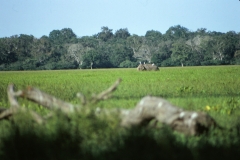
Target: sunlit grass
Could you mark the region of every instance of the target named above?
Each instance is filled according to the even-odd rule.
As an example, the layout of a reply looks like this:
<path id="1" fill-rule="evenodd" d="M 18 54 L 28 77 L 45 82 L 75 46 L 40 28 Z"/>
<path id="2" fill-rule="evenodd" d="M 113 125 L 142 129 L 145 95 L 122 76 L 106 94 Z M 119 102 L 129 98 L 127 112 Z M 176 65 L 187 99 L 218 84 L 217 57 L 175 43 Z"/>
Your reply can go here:
<path id="1" fill-rule="evenodd" d="M 0 98 L 1 106 L 8 107 L 6 88 L 9 83 L 14 83 L 17 89 L 22 89 L 29 85 L 39 88 L 46 92 L 62 99 L 74 103 L 79 103 L 79 101 L 76 97 L 76 93 L 80 92 L 90 97 L 94 93 L 98 93 L 106 89 L 115 82 L 118 78 L 122 78 L 122 82 L 114 93 L 111 99 L 105 101 L 98 104 L 100 107 L 113 108 L 111 107 L 126 108 L 133 108 L 139 100 L 144 96 L 149 95 L 157 96 L 165 98 L 175 105 L 180 106 L 186 109 L 195 110 L 204 110 L 204 107 L 208 105 L 213 106 L 219 105 L 226 106 L 225 102 L 234 97 L 239 103 L 240 91 L 240 66 L 215 66 L 213 67 L 172 67 L 160 68 L 160 71 L 156 72 L 140 72 L 135 69 L 110 69 L 76 70 L 35 71 L 0 72 L 0 90 L 1 88 Z M 35 105 L 24 100 L 22 100 L 25 105 L 30 106 Z"/>

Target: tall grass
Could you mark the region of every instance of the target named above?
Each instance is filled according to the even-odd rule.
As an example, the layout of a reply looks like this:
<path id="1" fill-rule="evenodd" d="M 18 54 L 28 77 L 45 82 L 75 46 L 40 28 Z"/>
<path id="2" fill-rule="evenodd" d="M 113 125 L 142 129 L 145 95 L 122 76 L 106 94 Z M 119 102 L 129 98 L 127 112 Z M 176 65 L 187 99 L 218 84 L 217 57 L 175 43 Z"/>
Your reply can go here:
<path id="1" fill-rule="evenodd" d="M 172 103 L 183 108 L 190 110 L 205 110 L 207 105 L 211 108 L 215 108 L 216 112 L 215 112 L 210 109 L 209 113 L 219 119 L 220 123 L 224 123 L 221 117 L 225 116 L 229 118 L 227 113 L 232 114 L 234 113 L 233 108 L 240 104 L 240 66 L 209 66 L 207 67 L 172 67 L 162 68 L 157 72 L 140 72 L 135 69 L 113 69 L 79 70 L 66 70 L 44 71 L 30 71 L 8 72 L 0 72 L 0 90 L 0 106 L 8 106 L 8 101 L 6 91 L 7 85 L 10 83 L 14 83 L 18 89 L 22 89 L 29 85 L 32 86 L 37 87 L 44 91 L 62 99 L 74 103 L 79 103 L 79 101 L 76 97 L 76 93 L 80 92 L 90 97 L 94 93 L 98 93 L 109 87 L 116 79 L 121 78 L 123 80 L 111 99 L 102 102 L 98 104 L 99 107 L 110 108 L 133 108 L 139 100 L 146 95 L 150 95 L 162 97 L 168 100 Z M 34 108 L 39 107 L 34 104 L 24 100 L 19 100 L 26 106 Z"/>
<path id="2" fill-rule="evenodd" d="M 140 100 L 143 96 L 148 95 L 160 96 L 167 99 L 177 105 L 179 105 L 188 109 L 198 109 L 207 105 L 216 105 L 223 102 L 226 99 L 239 97 L 240 93 L 240 66 L 216 66 L 212 67 L 183 67 L 161 68 L 159 72 L 137 72 L 136 69 L 109 69 L 87 70 L 68 70 L 46 71 L 31 71 L 9 72 L 0 72 L 0 87 L 1 91 L 0 96 L 0 100 L 5 103 L 7 101 L 6 92 L 7 85 L 10 83 L 14 83 L 19 90 L 29 85 L 37 87 L 44 91 L 67 101 L 76 101 L 75 96 L 76 92 L 81 92 L 87 95 L 91 95 L 91 93 L 97 93 L 109 87 L 116 79 L 121 78 L 123 80 L 118 89 L 114 94 L 112 99 L 102 104 L 107 107 L 116 107 L 108 104 L 113 102 L 127 108 L 131 107 Z M 196 101 L 198 103 L 191 107 L 191 103 Z"/>

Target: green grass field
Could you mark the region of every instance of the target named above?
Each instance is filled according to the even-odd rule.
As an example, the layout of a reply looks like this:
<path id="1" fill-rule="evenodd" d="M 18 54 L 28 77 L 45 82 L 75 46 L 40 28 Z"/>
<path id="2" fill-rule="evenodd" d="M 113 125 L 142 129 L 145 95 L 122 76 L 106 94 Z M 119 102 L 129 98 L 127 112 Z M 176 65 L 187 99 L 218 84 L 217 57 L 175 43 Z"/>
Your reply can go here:
<path id="1" fill-rule="evenodd" d="M 46 71 L 30 71 L 8 72 L 0 72 L 0 83 L 1 92 L 0 97 L 2 106 L 7 106 L 7 99 L 6 88 L 9 83 L 14 83 L 17 88 L 22 89 L 29 85 L 36 87 L 61 99 L 75 103 L 78 103 L 75 94 L 80 92 L 86 95 L 90 95 L 93 93 L 98 93 L 112 85 L 118 78 L 122 78 L 122 82 L 111 99 L 101 103 L 102 107 L 118 107 L 129 108 L 134 106 L 143 96 L 148 95 L 160 96 L 167 99 L 174 104 L 187 109 L 196 110 L 201 110 L 207 105 L 212 106 L 223 105 L 224 102 L 233 98 L 237 100 L 240 95 L 240 70 L 240 66 L 219 66 L 215 67 L 183 67 L 161 68 L 159 72 L 139 72 L 134 69 L 108 69 L 86 70 L 68 70 Z"/>
<path id="2" fill-rule="evenodd" d="M 17 89 L 23 89 L 30 85 L 38 88 L 61 99 L 76 104 L 80 102 L 76 97 L 76 93 L 81 92 L 89 97 L 94 93 L 98 93 L 106 89 L 114 83 L 120 77 L 122 81 L 110 99 L 98 103 L 96 107 L 109 108 L 133 108 L 141 98 L 147 95 L 159 96 L 165 98 L 173 104 L 181 107 L 187 110 L 204 111 L 208 112 L 222 127 L 230 128 L 237 125 L 240 114 L 240 66 L 219 66 L 197 67 L 174 67 L 160 68 L 160 71 L 154 72 L 140 72 L 135 69 L 104 69 L 82 70 L 66 70 L 44 71 L 24 71 L 0 72 L 0 106 L 5 107 L 9 107 L 6 90 L 9 83 L 14 83 Z M 62 135 L 61 130 L 66 131 L 71 130 L 71 135 L 76 135 L 76 126 L 80 128 L 85 128 L 87 131 L 77 131 L 82 138 L 87 140 L 81 143 L 91 155 L 96 155 L 101 151 L 101 156 L 107 150 L 117 141 L 117 146 L 122 146 L 123 140 L 119 140 L 122 134 L 118 133 L 117 129 L 109 124 L 102 123 L 104 129 L 89 122 L 81 122 L 75 119 L 68 127 L 63 121 L 57 122 L 53 121 L 44 127 L 36 128 L 40 132 L 36 134 L 31 128 L 26 127 L 27 119 L 18 125 L 11 125 L 7 122 L 0 122 L 0 141 L 5 137 L 6 141 L 12 145 L 4 148 L 4 152 L 9 153 L 7 149 L 15 148 L 11 138 L 22 137 L 17 134 L 11 134 L 4 131 L 4 128 L 10 132 L 12 130 L 17 133 L 21 131 L 25 134 L 29 136 L 29 132 L 34 132 L 33 137 L 37 135 L 46 136 L 52 135 L 48 142 L 56 143 L 60 140 L 51 139 L 53 135 L 57 136 Z M 171 147 L 167 143 L 174 139 L 177 143 L 172 145 L 178 150 L 179 144 L 185 155 L 190 149 L 196 160 L 201 151 L 209 149 L 213 156 L 220 151 L 207 148 L 218 143 L 220 147 L 224 145 L 234 147 L 235 143 L 240 144 L 239 142 L 230 141 L 232 134 L 227 136 L 220 133 L 216 136 L 212 135 L 210 137 L 186 139 L 180 136 L 173 138 L 170 132 L 166 131 L 170 137 L 154 131 L 153 135 L 158 136 L 157 140 L 167 139 L 169 141 L 164 142 L 164 146 Z M 47 111 L 35 104 L 19 98 L 20 103 L 27 108 L 44 113 Z M 70 136 L 64 144 L 73 144 L 79 147 L 76 143 L 74 138 Z M 131 143 L 126 142 L 124 147 L 131 147 Z M 190 147 L 201 146 L 195 150 Z M 62 126 L 55 130 L 53 126 Z M 149 144 L 155 143 L 151 138 Z M 135 133 L 127 135 L 132 135 L 136 138 Z M 0 149 L 3 147 L 0 142 Z M 96 149 L 99 151 L 95 154 Z M 48 132 L 45 128 L 49 128 Z M 23 142 L 22 138 L 19 142 Z M 20 118 L 17 118 L 18 123 Z M 74 122 L 79 122 L 79 125 Z M 64 133 L 68 136 L 69 133 Z M 105 149 L 100 147 L 105 146 Z M 85 154 L 85 151 L 80 152 Z M 124 152 L 125 150 L 118 153 Z M 240 139 L 235 140 L 240 141 Z"/>

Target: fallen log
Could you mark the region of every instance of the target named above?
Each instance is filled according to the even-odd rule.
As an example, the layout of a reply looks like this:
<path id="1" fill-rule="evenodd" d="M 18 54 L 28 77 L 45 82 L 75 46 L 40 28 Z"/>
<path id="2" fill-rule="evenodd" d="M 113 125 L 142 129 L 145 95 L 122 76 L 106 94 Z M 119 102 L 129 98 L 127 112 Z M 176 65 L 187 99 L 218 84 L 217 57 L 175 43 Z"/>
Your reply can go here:
<path id="1" fill-rule="evenodd" d="M 26 87 L 28 88 L 20 92 L 22 93 L 17 96 L 24 98 L 25 98 L 42 106 L 43 106 L 48 109 L 52 110 L 56 109 L 60 109 L 61 111 L 65 113 L 74 112 L 74 108 L 78 107 L 72 104 L 64 101 L 46 93 L 36 88 L 32 87 Z"/>
<path id="2" fill-rule="evenodd" d="M 172 129 L 185 134 L 186 135 L 198 135 L 203 133 L 207 131 L 212 127 L 216 127 L 217 125 L 214 119 L 209 116 L 208 114 L 202 112 L 186 111 L 178 107 L 173 105 L 164 99 L 159 97 L 145 96 L 147 97 L 142 98 L 135 108 L 131 110 L 126 114 L 123 117 L 121 123 L 122 126 L 130 127 L 133 126 L 144 125 L 149 124 L 150 121 L 154 120 L 163 124 L 165 124 L 171 127 Z"/>
<path id="3" fill-rule="evenodd" d="M 107 112 L 109 114 L 119 113 L 120 121 L 120 126 L 124 127 L 141 126 L 146 126 L 152 121 L 170 126 L 174 130 L 182 133 L 186 135 L 199 135 L 208 131 L 213 127 L 217 127 L 217 124 L 214 119 L 207 114 L 203 112 L 187 111 L 173 105 L 166 100 L 160 97 L 147 96 L 142 98 L 135 108 L 129 110 L 123 109 L 107 110 L 103 109 L 102 112 L 98 109 L 96 110 L 96 114 L 103 114 Z M 111 93 L 116 90 L 122 79 L 118 79 L 113 85 L 106 90 L 94 96 L 90 100 L 86 100 L 85 96 L 80 93 L 76 94 L 82 101 L 82 105 L 74 105 L 70 103 L 64 101 L 46 93 L 36 88 L 32 87 L 27 87 L 27 89 L 14 92 L 14 85 L 10 84 L 8 87 L 8 97 L 11 105 L 9 109 L 5 109 L 1 110 L 0 115 L 0 119 L 4 119 L 17 114 L 20 109 L 22 110 L 17 100 L 18 97 L 25 98 L 38 104 L 50 110 L 59 110 L 66 114 L 70 114 L 76 111 L 82 111 L 78 109 L 80 109 L 84 106 L 89 104 L 93 105 L 99 101 L 104 100 L 110 97 Z M 36 113 L 30 110 L 30 112 L 33 118 L 40 124 L 44 121 L 42 117 Z"/>

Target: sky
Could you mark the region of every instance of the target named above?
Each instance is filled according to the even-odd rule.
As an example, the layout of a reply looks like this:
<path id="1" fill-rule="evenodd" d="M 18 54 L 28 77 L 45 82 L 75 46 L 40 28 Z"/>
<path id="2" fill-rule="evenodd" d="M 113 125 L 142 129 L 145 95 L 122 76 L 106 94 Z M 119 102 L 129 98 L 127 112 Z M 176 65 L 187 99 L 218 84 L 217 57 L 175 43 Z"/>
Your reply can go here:
<path id="1" fill-rule="evenodd" d="M 136 34 L 143 37 L 147 31 L 152 30 L 159 31 L 164 34 L 171 26 L 180 25 L 187 28 L 191 31 L 195 31 L 200 28 L 205 28 L 209 31 L 226 32 L 231 31 L 240 32 L 240 0 L 0 0 L 0 38 L 15 35 L 23 34 L 32 35 L 37 38 L 39 38 L 45 35 L 49 36 L 49 33 L 54 30 L 60 30 L 64 28 L 71 28 L 78 37 L 87 36 L 91 36 L 100 32 L 101 32 L 101 27 L 105 26 L 113 30 L 113 33 L 122 28 L 127 28 L 130 34 Z"/>

